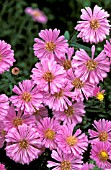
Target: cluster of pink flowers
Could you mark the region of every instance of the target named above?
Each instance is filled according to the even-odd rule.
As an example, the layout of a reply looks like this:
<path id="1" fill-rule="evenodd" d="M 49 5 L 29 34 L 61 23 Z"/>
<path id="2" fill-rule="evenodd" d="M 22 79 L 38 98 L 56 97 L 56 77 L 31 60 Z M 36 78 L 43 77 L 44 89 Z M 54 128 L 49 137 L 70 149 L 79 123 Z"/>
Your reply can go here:
<path id="1" fill-rule="evenodd" d="M 74 48 L 69 47 L 68 43 L 64 36 L 59 36 L 61 30 L 53 29 L 41 30 L 39 34 L 40 38 L 35 38 L 34 51 L 35 56 L 39 58 L 40 62 L 36 63 L 32 71 L 31 80 L 24 80 L 12 89 L 14 94 L 9 98 L 4 94 L 0 94 L 0 147 L 3 147 L 5 141 L 6 145 L 6 155 L 16 162 L 23 164 L 28 164 L 33 160 L 38 158 L 45 150 L 45 148 L 49 148 L 52 152 L 51 157 L 55 160 L 51 161 L 48 161 L 47 167 L 59 170 L 84 170 L 93 169 L 94 165 L 92 164 L 83 162 L 83 154 L 87 149 L 89 142 L 92 146 L 90 158 L 93 159 L 100 168 L 111 168 L 111 164 L 109 160 L 111 160 L 111 122 L 104 119 L 98 121 L 94 121 L 94 127 L 96 131 L 89 129 L 90 139 L 88 142 L 88 136 L 80 129 L 74 130 L 77 124 L 81 123 L 82 119 L 85 114 L 85 106 L 83 102 L 94 96 L 101 101 L 104 99 L 104 90 L 100 91 L 99 82 L 105 78 L 110 70 L 110 52 L 108 48 L 110 46 L 109 42 L 105 45 L 105 49 L 95 58 L 95 46 L 91 46 L 91 57 L 85 50 L 80 49 L 74 52 Z M 109 33 L 109 24 L 107 18 L 109 14 L 96 5 L 93 11 L 88 7 L 84 10 L 83 9 L 81 19 L 85 20 L 80 22 L 75 28 L 80 32 L 78 36 L 82 38 L 84 42 L 97 43 L 105 38 Z M 0 41 L 0 73 L 2 73 L 14 63 L 13 52 L 10 48 L 10 46 L 3 41 Z M 26 10 L 35 17 L 36 11 L 31 11 L 31 8 Z M 48 113 L 49 109 L 53 110 L 51 118 Z"/>

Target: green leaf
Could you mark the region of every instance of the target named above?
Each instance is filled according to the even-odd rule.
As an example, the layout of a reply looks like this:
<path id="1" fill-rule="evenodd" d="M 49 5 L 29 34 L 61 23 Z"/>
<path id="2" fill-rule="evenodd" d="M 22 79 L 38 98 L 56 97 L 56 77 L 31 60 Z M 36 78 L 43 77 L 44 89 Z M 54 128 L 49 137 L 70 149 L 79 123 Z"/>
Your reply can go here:
<path id="1" fill-rule="evenodd" d="M 65 31 L 64 35 L 67 40 L 71 39 L 70 38 L 70 35 L 68 31 Z"/>
<path id="2" fill-rule="evenodd" d="M 80 44 L 75 42 L 74 42 L 70 44 L 70 46 L 83 49 L 86 51 L 90 52 L 91 54 L 91 49 L 90 48 Z"/>

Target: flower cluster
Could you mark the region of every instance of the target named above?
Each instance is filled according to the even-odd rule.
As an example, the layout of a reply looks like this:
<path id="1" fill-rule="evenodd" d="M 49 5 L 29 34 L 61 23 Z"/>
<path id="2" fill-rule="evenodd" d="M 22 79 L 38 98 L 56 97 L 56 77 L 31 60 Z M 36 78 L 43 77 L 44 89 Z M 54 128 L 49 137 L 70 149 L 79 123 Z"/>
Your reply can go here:
<path id="1" fill-rule="evenodd" d="M 91 57 L 83 48 L 76 51 L 70 47 L 67 41 L 63 35 L 59 36 L 61 30 L 53 29 L 55 30 L 49 29 L 41 30 L 39 34 L 40 38 L 35 38 L 34 48 L 33 46 L 35 56 L 39 58 L 39 62 L 35 64 L 35 68 L 32 68 L 32 73 L 30 76 L 30 80 L 24 80 L 13 87 L 12 91 L 13 95 L 9 98 L 4 94 L 0 94 L 0 149 L 5 145 L 6 155 L 16 162 L 23 164 L 28 164 L 33 160 L 38 158 L 45 150 L 45 148 L 49 148 L 52 152 L 51 156 L 54 161 L 48 161 L 47 167 L 59 170 L 76 170 L 93 169 L 94 165 L 90 163 L 83 163 L 83 154 L 87 149 L 89 142 L 92 146 L 90 158 L 93 159 L 100 168 L 111 168 L 111 121 L 103 119 L 98 121 L 95 120 L 93 125 L 96 130 L 89 129 L 90 140 L 88 142 L 88 137 L 80 128 L 76 128 L 82 121 L 83 116 L 86 114 L 84 100 L 88 100 L 89 98 L 94 97 L 101 101 L 104 99 L 104 90 L 100 91 L 100 84 L 107 75 L 110 70 L 110 51 L 107 50 L 110 45 L 108 41 L 104 49 L 95 58 L 95 46 L 91 46 Z M 109 33 L 109 22 L 107 18 L 109 14 L 96 5 L 93 11 L 88 7 L 82 10 L 81 18 L 85 21 L 80 21 L 76 28 L 80 32 L 78 36 L 82 38 L 84 42 L 97 43 L 105 38 Z M 2 73 L 13 65 L 14 60 L 13 56 L 13 52 L 8 44 L 3 41 L 0 41 L 0 73 Z M 38 22 L 43 21 L 41 12 L 27 7 L 26 12 L 32 15 L 34 19 L 34 21 L 38 15 Z M 49 115 L 49 110 L 51 110 L 52 116 Z"/>

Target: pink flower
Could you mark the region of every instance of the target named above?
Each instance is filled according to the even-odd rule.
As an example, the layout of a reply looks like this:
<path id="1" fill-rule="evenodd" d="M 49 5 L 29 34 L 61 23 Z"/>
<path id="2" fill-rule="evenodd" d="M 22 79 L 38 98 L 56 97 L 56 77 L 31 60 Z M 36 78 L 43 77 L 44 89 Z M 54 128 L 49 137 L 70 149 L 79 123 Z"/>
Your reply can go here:
<path id="1" fill-rule="evenodd" d="M 50 109 L 57 111 L 64 111 L 64 109 L 68 109 L 69 108 L 67 107 L 72 105 L 72 103 L 70 99 L 72 98 L 73 94 L 71 91 L 70 87 L 65 85 L 63 86 L 65 87 L 61 88 L 58 92 L 56 92 L 53 94 L 48 93 L 44 94 L 44 98 L 43 101 L 45 105 L 49 106 Z"/>
<path id="2" fill-rule="evenodd" d="M 91 154 L 90 158 L 94 160 L 99 168 L 101 168 L 105 170 L 106 168 L 110 168 L 111 170 L 111 162 L 110 164 L 111 157 L 111 145 L 110 143 L 98 142 L 96 143 L 93 145 L 92 144 Z"/>
<path id="3" fill-rule="evenodd" d="M 83 102 L 77 102 L 75 103 L 70 106 L 68 106 L 68 109 L 64 109 L 66 110 L 59 112 L 61 111 L 53 111 L 54 117 L 56 119 L 59 121 L 63 121 L 63 124 L 68 124 L 66 123 L 73 124 L 75 126 L 77 124 L 82 122 L 82 116 L 84 116 L 85 112 Z"/>
<path id="4" fill-rule="evenodd" d="M 33 20 L 38 22 L 41 23 L 46 24 L 48 20 L 47 16 L 44 14 L 44 12 L 38 9 L 34 9 L 30 7 L 28 7 L 25 9 L 25 13 L 30 14 L 28 15 L 32 16 Z"/>
<path id="5" fill-rule="evenodd" d="M 70 48 L 72 47 L 68 48 L 67 53 L 60 58 L 60 59 L 56 57 L 55 59 L 59 65 L 60 64 L 62 66 L 63 66 L 67 73 L 68 75 L 68 71 L 71 69 L 72 71 L 73 64 L 72 63 L 73 57 L 72 56 L 74 52 L 74 48 Z"/>
<path id="6" fill-rule="evenodd" d="M 42 63 L 38 63 L 34 66 L 36 66 L 36 68 L 33 68 L 32 71 L 33 75 L 31 75 L 31 76 L 33 80 L 38 86 L 38 87 L 40 90 L 44 90 L 44 91 L 53 93 L 57 92 L 60 88 L 62 88 L 63 85 L 66 80 L 65 77 L 66 79 L 66 73 L 62 66 L 60 66 L 60 65 L 55 62 L 57 61 L 46 59 L 45 59 L 40 62 Z"/>
<path id="7" fill-rule="evenodd" d="M 55 28 L 54 30 L 50 29 L 49 30 L 45 29 L 46 30 L 41 30 L 41 33 L 40 31 L 39 35 L 41 39 L 37 38 L 33 39 L 35 40 L 34 48 L 34 52 L 35 56 L 36 56 L 40 59 L 44 59 L 48 57 L 49 59 L 53 58 L 53 60 L 56 55 L 57 58 L 61 58 L 61 56 L 67 52 L 68 45 L 67 41 L 63 35 L 59 37 L 58 37 L 60 33 L 60 30 L 58 30 Z"/>
<path id="8" fill-rule="evenodd" d="M 76 51 L 73 61 L 74 63 L 74 67 L 77 67 L 75 71 L 75 75 L 81 78 L 81 80 L 87 80 L 91 83 L 96 84 L 98 84 L 100 80 L 103 81 L 103 78 L 107 77 L 107 72 L 111 71 L 110 70 L 110 63 L 108 58 L 104 52 L 103 50 L 94 60 L 95 46 L 93 45 L 91 49 L 92 51 L 92 58 L 90 58 L 88 54 L 82 49 L 79 50 L 81 51 Z"/>
<path id="9" fill-rule="evenodd" d="M 24 123 L 28 125 L 33 125 L 33 127 L 36 123 L 36 120 L 34 116 L 30 115 L 24 115 L 22 111 L 18 110 L 20 111 L 17 112 L 16 113 L 13 105 L 11 105 L 8 111 L 8 113 L 4 120 L 5 129 L 8 131 L 10 129 L 14 127 L 16 127 L 17 129 L 18 126 L 23 124 Z"/>
<path id="10" fill-rule="evenodd" d="M 40 150 L 41 145 L 38 141 L 39 138 L 38 135 L 36 128 L 32 127 L 31 125 L 29 126 L 25 125 L 27 124 L 23 124 L 19 126 L 17 127 L 19 128 L 11 128 L 8 132 L 6 136 L 6 140 L 7 144 L 6 149 L 6 155 L 10 157 L 10 158 L 16 162 L 23 164 L 28 164 L 33 160 L 37 158 L 41 151 Z"/>
<path id="11" fill-rule="evenodd" d="M 110 57 L 110 64 L 111 62 L 111 38 L 110 41 L 106 40 L 106 44 L 104 46 L 104 50 L 107 56 Z"/>
<path id="12" fill-rule="evenodd" d="M 94 164 L 90 164 L 87 163 L 83 164 L 83 167 L 79 170 L 93 170 L 94 166 Z"/>
<path id="13" fill-rule="evenodd" d="M 0 164 L 0 170 L 6 170 L 5 165 L 1 163 Z"/>
<path id="14" fill-rule="evenodd" d="M 64 154 L 61 150 L 57 149 L 57 151 L 53 150 L 51 156 L 54 160 L 55 158 L 55 162 L 51 161 L 48 161 L 47 167 L 50 168 L 54 168 L 51 170 L 56 170 L 54 169 L 59 170 L 80 170 L 82 162 L 82 156 L 77 156 L 79 157 L 72 155 L 74 154 Z"/>
<path id="15" fill-rule="evenodd" d="M 34 116 L 37 121 L 37 122 L 41 120 L 40 119 L 47 117 L 48 117 L 48 109 L 44 106 L 42 105 L 38 108 L 40 109 L 33 108 L 35 109 L 33 113 Z"/>
<path id="16" fill-rule="evenodd" d="M 100 91 L 100 87 L 101 89 L 100 85 L 99 87 L 95 87 L 93 94 L 98 100 L 103 101 L 104 99 L 104 97 L 105 93 L 104 95 L 105 90 Z"/>
<path id="17" fill-rule="evenodd" d="M 66 154 L 73 153 L 75 156 L 78 155 L 82 154 L 87 148 L 88 144 L 88 139 L 86 135 L 84 134 L 86 133 L 81 133 L 83 132 L 79 129 L 78 128 L 76 132 L 75 133 L 74 135 L 73 133 L 74 126 L 73 124 L 69 124 L 67 125 L 62 125 L 62 127 L 58 132 L 58 134 L 56 140 L 57 143 L 59 148 Z"/>
<path id="18" fill-rule="evenodd" d="M 81 80 L 80 77 L 76 76 L 75 75 L 73 72 L 69 72 L 71 73 L 67 75 L 67 78 L 69 82 L 68 83 L 72 91 L 73 95 L 73 96 L 72 98 L 78 102 L 82 101 L 84 100 L 84 96 L 88 101 L 88 98 L 93 96 L 93 92 L 95 87 L 96 86 L 88 81 Z"/>
<path id="19" fill-rule="evenodd" d="M 88 43 L 89 41 L 92 45 L 92 43 L 96 43 L 97 44 L 98 42 L 102 42 L 106 37 L 106 35 L 109 35 L 109 28 L 110 30 L 109 20 L 106 19 L 109 17 L 109 14 L 100 7 L 99 8 L 96 4 L 93 10 L 89 7 L 84 7 L 86 8 L 81 10 L 82 14 L 80 18 L 82 19 L 82 21 L 78 21 L 78 25 L 74 28 L 78 31 L 80 31 L 80 32 L 77 37 L 83 38 L 82 39 L 83 41 Z"/>
<path id="20" fill-rule="evenodd" d="M 108 142 L 107 141 L 111 142 L 111 121 L 105 120 L 106 119 L 101 119 L 98 121 L 94 120 L 94 124 L 93 125 L 95 129 L 95 130 L 88 129 L 90 130 L 88 131 L 90 135 L 91 143 L 94 143 L 96 141 Z"/>
<path id="21" fill-rule="evenodd" d="M 7 131 L 5 129 L 4 122 L 2 121 L 0 121 L 0 148 L 2 148 L 4 144 L 5 140 L 5 136 L 7 133 Z M 1 170 L 1 169 L 0 168 L 0 170 Z"/>
<path id="22" fill-rule="evenodd" d="M 14 56 L 14 52 L 15 51 L 11 50 L 11 45 L 6 43 L 3 39 L 3 41 L 0 40 L 0 74 L 4 73 L 4 71 L 9 70 L 10 67 L 13 66 L 13 62 L 15 62 Z"/>
<path id="23" fill-rule="evenodd" d="M 19 109 L 23 111 L 24 111 L 25 114 L 32 114 L 34 111 L 34 107 L 33 107 L 34 105 L 37 109 L 39 107 L 42 102 L 42 99 L 43 95 L 39 92 L 38 87 L 34 84 L 32 80 L 24 80 L 21 82 L 19 82 L 19 87 L 18 87 L 15 85 L 13 89 L 11 90 L 17 94 L 18 95 L 12 96 L 11 95 L 10 100 L 13 104 L 13 105 L 17 107 L 17 110 L 19 110 Z"/>
<path id="24" fill-rule="evenodd" d="M 0 120 L 3 120 L 7 114 L 8 113 L 9 103 L 8 98 L 5 94 L 1 94 L 0 97 Z"/>
<path id="25" fill-rule="evenodd" d="M 50 149 L 50 150 L 58 148 L 57 147 L 57 145 L 55 141 L 57 136 L 57 133 L 60 128 L 60 125 L 58 121 L 57 121 L 53 118 L 51 119 L 50 117 L 46 117 L 46 118 L 40 120 L 40 122 L 38 122 L 37 126 L 37 130 L 39 134 L 40 139 L 40 143 L 41 141 L 42 145 L 45 145 L 45 147 Z"/>

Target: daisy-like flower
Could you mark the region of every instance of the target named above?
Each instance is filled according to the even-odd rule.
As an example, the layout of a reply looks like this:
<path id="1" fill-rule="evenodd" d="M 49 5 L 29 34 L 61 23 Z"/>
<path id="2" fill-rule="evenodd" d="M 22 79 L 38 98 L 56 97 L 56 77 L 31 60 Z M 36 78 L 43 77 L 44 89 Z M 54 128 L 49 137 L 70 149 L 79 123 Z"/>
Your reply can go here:
<path id="1" fill-rule="evenodd" d="M 95 141 L 110 142 L 111 142 L 111 121 L 105 120 L 106 119 L 101 119 L 98 121 L 94 120 L 94 124 L 93 125 L 95 129 L 96 130 L 93 130 L 89 129 L 88 131 L 90 135 L 91 143 L 94 143 Z"/>
<path id="2" fill-rule="evenodd" d="M 5 129 L 8 131 L 10 129 L 14 127 L 16 127 L 17 129 L 18 126 L 23 124 L 24 123 L 28 125 L 34 125 L 32 126 L 36 125 L 36 120 L 34 116 L 32 115 L 24 115 L 22 111 L 20 109 L 17 113 L 15 110 L 13 105 L 11 105 L 8 111 L 8 113 L 4 120 Z"/>
<path id="3" fill-rule="evenodd" d="M 76 102 L 70 106 L 68 106 L 68 109 L 63 110 L 65 111 L 53 111 L 54 117 L 56 119 L 59 121 L 63 121 L 63 124 L 68 124 L 66 123 L 73 124 L 74 124 L 74 126 L 77 124 L 82 122 L 82 116 L 84 116 L 85 112 L 84 107 L 86 106 L 84 106 L 82 101 L 80 102 Z"/>
<path id="4" fill-rule="evenodd" d="M 9 105 L 8 97 L 4 94 L 1 94 L 0 97 L 0 120 L 3 120 L 7 114 L 8 113 Z"/>
<path id="5" fill-rule="evenodd" d="M 82 21 L 78 21 L 78 25 L 74 28 L 78 31 L 80 31 L 80 32 L 77 37 L 82 38 L 83 41 L 88 43 L 89 41 L 92 45 L 92 43 L 98 44 L 96 43 L 101 42 L 105 39 L 106 39 L 106 36 L 109 35 L 110 26 L 109 24 L 109 20 L 107 19 L 109 16 L 109 14 L 100 7 L 99 8 L 96 4 L 93 10 L 89 7 L 84 7 L 86 8 L 81 10 L 82 14 L 80 18 L 82 19 Z"/>
<path id="6" fill-rule="evenodd" d="M 14 56 L 14 52 L 15 51 L 11 50 L 11 45 L 6 43 L 3 39 L 3 41 L 0 40 L 0 74 L 4 73 L 4 71 L 9 70 L 10 67 L 13 66 L 13 62 L 15 62 Z"/>
<path id="7" fill-rule="evenodd" d="M 70 74 L 67 75 L 67 78 L 69 82 L 68 83 L 70 87 L 73 92 L 73 96 L 72 98 L 78 102 L 82 101 L 84 100 L 84 96 L 88 101 L 88 98 L 93 96 L 93 92 L 95 88 L 95 85 L 91 83 L 88 81 L 81 80 L 80 77 L 76 76 L 75 75 L 74 73 L 70 71 Z"/>
<path id="8" fill-rule="evenodd" d="M 33 75 L 31 75 L 31 76 L 33 80 L 38 86 L 40 90 L 44 90 L 44 91 L 53 93 L 58 91 L 58 89 L 62 88 L 63 85 L 66 80 L 65 77 L 66 79 L 66 73 L 63 67 L 56 63 L 56 61 L 47 59 L 45 59 L 40 62 L 42 63 L 38 63 L 34 66 L 36 66 L 36 68 L 33 68 L 32 71 Z"/>
<path id="9" fill-rule="evenodd" d="M 44 12 L 37 8 L 38 9 L 34 9 L 30 7 L 28 7 L 25 9 L 25 13 L 30 14 L 28 15 L 32 16 L 33 20 L 40 23 L 46 24 L 48 20 L 47 16 L 44 14 Z"/>
<path id="10" fill-rule="evenodd" d="M 94 166 L 94 164 L 92 164 L 84 163 L 82 167 L 82 168 L 79 169 L 81 170 L 93 170 Z"/>
<path id="11" fill-rule="evenodd" d="M 111 38 L 108 42 L 108 40 L 106 40 L 106 44 L 104 46 L 104 50 L 106 54 L 110 59 L 110 64 L 111 62 Z"/>
<path id="12" fill-rule="evenodd" d="M 104 95 L 105 90 L 101 90 L 103 91 L 99 90 L 101 89 L 100 85 L 99 87 L 95 87 L 93 94 L 99 101 L 103 101 L 104 99 L 104 97 L 105 93 Z"/>
<path id="13" fill-rule="evenodd" d="M 39 134 L 40 140 L 40 141 L 42 144 L 43 145 L 47 148 L 50 148 L 50 150 L 58 148 L 57 147 L 57 145 L 55 141 L 57 136 L 57 133 L 58 131 L 61 127 L 58 121 L 53 118 L 52 119 L 48 117 L 45 118 L 40 120 L 37 125 L 37 130 Z"/>
<path id="14" fill-rule="evenodd" d="M 37 121 L 37 122 L 41 120 L 40 119 L 47 117 L 48 117 L 48 109 L 44 106 L 42 105 L 38 108 L 40 109 L 33 108 L 35 109 L 33 113 L 34 116 Z"/>
<path id="15" fill-rule="evenodd" d="M 57 151 L 55 150 L 53 150 L 51 156 L 55 161 L 56 162 L 50 161 L 48 161 L 47 167 L 50 168 L 54 168 L 51 170 L 56 170 L 54 169 L 59 170 L 80 170 L 82 162 L 82 156 L 75 156 L 72 154 L 64 154 L 61 150 L 57 149 Z"/>
<path id="16" fill-rule="evenodd" d="M 92 146 L 90 158 L 94 160 L 99 168 L 101 168 L 105 170 L 106 168 L 110 168 L 111 170 L 111 144 L 106 142 L 107 143 L 103 142 L 97 142 L 93 145 Z"/>
<path id="17" fill-rule="evenodd" d="M 48 57 L 49 59 L 53 58 L 54 59 L 56 55 L 57 58 L 61 58 L 61 56 L 67 52 L 68 45 L 67 41 L 63 35 L 61 36 L 59 36 L 60 32 L 60 30 L 58 30 L 55 28 L 54 30 L 50 29 L 49 30 L 45 29 L 46 30 L 41 30 L 41 33 L 40 31 L 39 35 L 41 39 L 37 38 L 33 39 L 35 40 L 34 48 L 34 52 L 35 56 L 36 56 L 40 59 L 44 59 Z"/>
<path id="18" fill-rule="evenodd" d="M 55 58 L 55 59 L 57 62 L 59 64 L 64 67 L 64 68 L 66 71 L 67 73 L 71 68 L 72 70 L 72 63 L 73 57 L 72 56 L 74 53 L 74 48 L 73 47 L 71 48 L 72 47 L 68 48 L 67 53 L 64 55 L 59 59 L 60 58 Z"/>
<path id="19" fill-rule="evenodd" d="M 1 163 L 0 164 L 0 170 L 6 170 L 5 165 Z"/>
<path id="20" fill-rule="evenodd" d="M 76 134 L 73 134 L 74 125 L 72 124 L 66 124 L 68 125 L 63 125 L 59 131 L 58 130 L 58 134 L 56 140 L 58 147 L 66 154 L 73 153 L 76 157 L 76 155 L 80 155 L 86 150 L 87 150 L 88 143 L 88 139 L 86 135 L 84 134 L 86 133 L 81 133 L 83 132 L 79 129 L 76 129 L 78 130 L 74 133 Z"/>
<path id="21" fill-rule="evenodd" d="M 2 121 L 0 121 L 0 148 L 2 148 L 4 144 L 5 140 L 5 135 L 6 137 L 7 131 L 5 129 L 4 122 Z M 0 168 L 0 170 L 1 170 L 1 169 Z"/>
<path id="22" fill-rule="evenodd" d="M 71 88 L 68 86 L 64 85 L 64 87 L 59 90 L 60 91 L 53 93 L 55 94 L 45 93 L 44 96 L 43 103 L 48 106 L 50 106 L 48 107 L 54 111 L 64 111 L 64 109 L 68 109 L 69 108 L 67 107 L 72 105 L 72 101 L 70 99 L 72 98 L 73 94 L 71 91 Z"/>
<path id="23" fill-rule="evenodd" d="M 25 125 L 27 124 L 23 124 L 19 126 L 17 127 L 19 128 L 11 128 L 8 132 L 6 136 L 6 139 L 7 145 L 5 149 L 6 149 L 6 155 L 10 157 L 10 158 L 16 162 L 23 164 L 28 164 L 33 160 L 37 158 L 41 151 L 40 150 L 40 143 L 38 141 L 39 138 L 38 135 L 36 128 L 32 127 L 31 125 L 29 126 Z"/>
<path id="24" fill-rule="evenodd" d="M 42 97 L 43 97 L 42 93 L 39 92 L 38 87 L 34 84 L 32 80 L 24 80 L 21 82 L 19 82 L 19 87 L 18 87 L 15 85 L 13 89 L 11 90 L 17 94 L 18 95 L 12 96 L 11 95 L 10 100 L 13 104 L 13 105 L 17 107 L 17 110 L 19 110 L 19 109 L 25 112 L 23 113 L 26 114 L 31 114 L 34 112 L 34 108 L 33 106 L 37 107 L 35 108 L 39 108 L 39 107 L 42 102 Z"/>
<path id="25" fill-rule="evenodd" d="M 95 48 L 94 44 L 91 49 L 92 53 L 92 58 L 90 58 L 88 54 L 82 49 L 81 49 L 77 51 L 76 51 L 73 61 L 73 66 L 76 67 L 75 74 L 76 76 L 81 77 L 81 80 L 89 80 L 89 82 L 94 84 L 98 84 L 100 80 L 103 81 L 103 78 L 107 77 L 107 72 L 111 71 L 110 70 L 110 64 L 109 59 L 106 55 L 104 51 L 104 50 L 95 58 L 94 59 Z"/>

